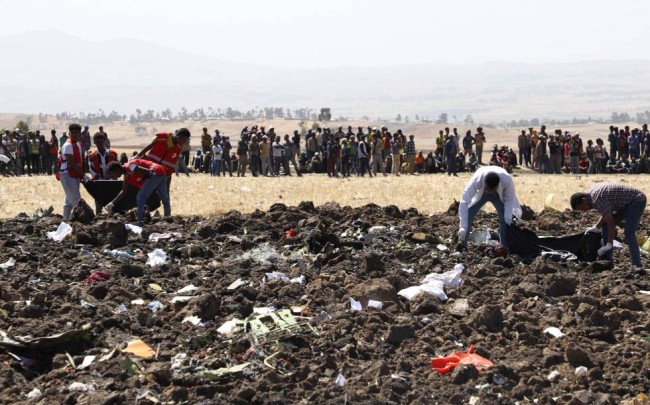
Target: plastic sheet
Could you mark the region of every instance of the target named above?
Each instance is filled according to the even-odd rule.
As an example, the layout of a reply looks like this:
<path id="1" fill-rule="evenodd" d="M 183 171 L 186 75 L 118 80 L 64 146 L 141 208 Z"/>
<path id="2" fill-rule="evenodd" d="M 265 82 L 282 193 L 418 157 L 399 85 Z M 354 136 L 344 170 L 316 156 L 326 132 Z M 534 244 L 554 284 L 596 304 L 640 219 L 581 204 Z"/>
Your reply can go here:
<path id="1" fill-rule="evenodd" d="M 56 231 L 52 232 L 47 232 L 47 237 L 55 241 L 60 242 L 72 233 L 72 227 L 68 224 L 62 221 Z"/>

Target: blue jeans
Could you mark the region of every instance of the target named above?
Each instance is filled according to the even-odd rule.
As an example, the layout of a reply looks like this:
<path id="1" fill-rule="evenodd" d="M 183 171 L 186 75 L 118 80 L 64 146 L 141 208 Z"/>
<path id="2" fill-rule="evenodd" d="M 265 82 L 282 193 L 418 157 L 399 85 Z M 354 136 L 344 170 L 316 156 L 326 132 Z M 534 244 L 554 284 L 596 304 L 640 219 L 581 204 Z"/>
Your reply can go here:
<path id="1" fill-rule="evenodd" d="M 161 200 L 164 210 L 164 216 L 167 217 L 171 216 L 171 209 L 169 195 L 166 182 L 167 176 L 161 176 L 153 174 L 145 180 L 136 197 L 137 209 L 137 222 L 141 224 L 144 213 L 144 208 L 147 200 L 152 193 L 156 191 Z"/>
<path id="2" fill-rule="evenodd" d="M 504 205 L 500 198 L 498 193 L 494 192 L 492 193 L 484 192 L 483 195 L 479 201 L 468 209 L 468 227 L 466 230 L 465 243 L 467 240 L 471 231 L 472 224 L 475 217 L 479 211 L 487 202 L 491 202 L 497 212 L 499 220 L 499 231 L 500 243 L 507 248 L 506 232 L 507 226 L 504 215 L 505 211 Z"/>
<path id="3" fill-rule="evenodd" d="M 219 160 L 213 159 L 211 163 L 211 176 L 219 176 L 220 174 L 221 160 Z"/>
<path id="4" fill-rule="evenodd" d="M 640 254 L 640 250 L 636 236 L 636 231 L 640 222 L 640 220 L 646 206 L 646 198 L 644 195 L 643 198 L 636 199 L 631 202 L 614 215 L 614 219 L 615 223 L 623 220 L 625 221 L 624 232 L 625 240 L 628 245 L 632 264 L 639 267 L 641 266 Z M 608 225 L 603 223 L 602 230 L 603 243 L 607 243 L 608 235 Z M 605 260 L 613 260 L 613 249 L 604 255 Z"/>

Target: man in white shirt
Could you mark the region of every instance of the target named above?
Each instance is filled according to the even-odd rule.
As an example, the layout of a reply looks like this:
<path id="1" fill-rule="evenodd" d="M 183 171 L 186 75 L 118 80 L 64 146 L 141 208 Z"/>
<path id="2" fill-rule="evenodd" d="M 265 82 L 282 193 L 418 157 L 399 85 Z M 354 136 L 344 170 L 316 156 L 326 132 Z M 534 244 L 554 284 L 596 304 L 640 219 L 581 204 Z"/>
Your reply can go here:
<path id="1" fill-rule="evenodd" d="M 496 209 L 499 219 L 499 232 L 501 244 L 507 248 L 506 233 L 507 226 L 511 224 L 513 215 L 521 219 L 522 210 L 516 195 L 512 178 L 505 169 L 495 166 L 485 166 L 478 169 L 471 178 L 462 194 L 459 208 L 460 228 L 458 232 L 458 238 L 460 242 L 466 243 L 471 230 L 471 226 L 475 216 L 485 203 L 490 202 Z"/>

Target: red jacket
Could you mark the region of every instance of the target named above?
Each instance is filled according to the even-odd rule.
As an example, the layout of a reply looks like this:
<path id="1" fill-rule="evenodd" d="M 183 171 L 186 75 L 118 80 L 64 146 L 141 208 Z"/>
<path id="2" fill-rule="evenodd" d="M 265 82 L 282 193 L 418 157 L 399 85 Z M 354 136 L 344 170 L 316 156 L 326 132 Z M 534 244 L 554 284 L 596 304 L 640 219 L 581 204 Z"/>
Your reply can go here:
<path id="1" fill-rule="evenodd" d="M 170 142 L 167 140 L 174 135 L 168 133 L 158 133 L 156 137 L 154 144 L 147 154 L 146 159 L 163 166 L 169 176 L 175 172 L 178 159 L 181 153 L 181 148 L 179 145 L 175 144 L 168 149 Z"/>
<path id="2" fill-rule="evenodd" d="M 123 165 L 125 171 L 124 178 L 125 182 L 139 189 L 140 189 L 149 176 L 148 174 L 135 171 L 138 167 L 143 169 L 150 170 L 154 174 L 161 176 L 166 176 L 166 168 L 163 166 L 144 159 L 133 159 Z"/>

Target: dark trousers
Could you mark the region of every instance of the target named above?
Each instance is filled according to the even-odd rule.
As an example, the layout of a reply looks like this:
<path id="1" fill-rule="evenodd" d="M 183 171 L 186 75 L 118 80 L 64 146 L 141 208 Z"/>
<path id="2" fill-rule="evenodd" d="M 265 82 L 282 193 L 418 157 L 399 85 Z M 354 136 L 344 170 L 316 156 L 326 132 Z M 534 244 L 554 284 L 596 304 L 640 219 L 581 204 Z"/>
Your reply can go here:
<path id="1" fill-rule="evenodd" d="M 631 202 L 614 215 L 614 221 L 617 222 L 625 221 L 624 230 L 625 241 L 628 245 L 632 264 L 638 267 L 641 267 L 640 250 L 636 236 L 636 232 L 646 206 L 646 197 L 643 196 Z M 608 235 L 608 225 L 603 223 L 602 230 L 603 243 L 607 243 Z M 604 258 L 611 261 L 613 257 L 613 249 L 604 255 Z"/>
<path id="2" fill-rule="evenodd" d="M 31 160 L 31 169 L 32 174 L 39 174 L 40 172 L 40 156 L 38 155 L 33 155 L 33 154 L 30 156 Z"/>

